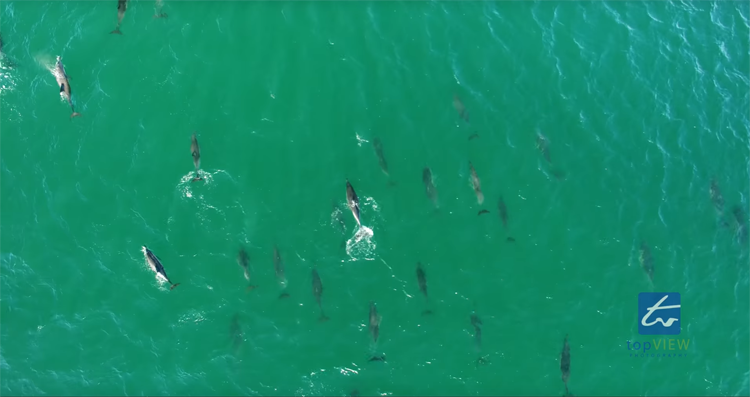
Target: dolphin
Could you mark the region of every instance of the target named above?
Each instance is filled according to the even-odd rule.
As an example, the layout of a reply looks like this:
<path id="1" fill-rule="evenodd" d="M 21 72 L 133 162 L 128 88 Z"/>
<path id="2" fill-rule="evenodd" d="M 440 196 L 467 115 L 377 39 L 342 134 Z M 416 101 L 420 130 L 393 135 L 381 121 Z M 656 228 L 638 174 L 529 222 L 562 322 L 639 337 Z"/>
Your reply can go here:
<path id="1" fill-rule="evenodd" d="M 503 196 L 500 196 L 498 202 L 498 208 L 503 225 L 507 230 L 507 219 L 508 221 L 507 209 L 504 201 L 502 197 Z"/>
<path id="2" fill-rule="evenodd" d="M 5 64 L 8 68 L 13 68 L 15 65 L 3 51 L 3 47 L 4 45 L 1 34 L 0 36 L 0 60 L 3 60 Z"/>
<path id="3" fill-rule="evenodd" d="M 709 191 L 711 200 L 716 210 L 717 214 L 721 215 L 723 211 L 724 204 L 724 200 L 721 191 L 715 178 L 711 178 Z"/>
<path id="4" fill-rule="evenodd" d="M 369 308 L 369 330 L 375 344 L 377 342 L 379 334 L 379 328 L 381 321 L 381 317 L 378 313 L 376 305 L 373 301 L 370 301 Z M 385 361 L 385 355 L 379 355 L 373 354 L 369 360 L 369 362 L 376 361 Z"/>
<path id="5" fill-rule="evenodd" d="M 649 278 L 653 283 L 653 275 L 654 269 L 652 256 L 649 247 L 644 243 L 646 242 L 641 242 L 640 249 L 639 261 L 640 261 L 642 267 L 649 277 Z"/>
<path id="6" fill-rule="evenodd" d="M 368 361 L 372 362 L 375 361 L 386 361 L 386 356 L 384 355 L 375 355 L 368 360 Z"/>
<path id="7" fill-rule="evenodd" d="M 54 74 L 56 78 L 57 83 L 60 89 L 60 94 L 67 100 L 71 107 L 72 113 L 70 118 L 80 116 L 80 113 L 75 112 L 74 106 L 72 100 L 71 93 L 71 89 L 68 77 L 66 73 L 60 56 L 57 56 L 56 61 L 55 72 Z"/>
<path id="8" fill-rule="evenodd" d="M 156 0 L 155 12 L 155 16 L 154 14 L 153 18 L 167 18 L 168 15 L 165 13 L 160 12 L 162 8 L 162 0 Z"/>
<path id="9" fill-rule="evenodd" d="M 428 197 L 433 203 L 433 204 L 437 209 L 439 206 L 437 200 L 437 191 L 435 187 L 430 167 L 424 167 L 422 176 L 423 182 L 425 186 L 425 191 Z"/>
<path id="10" fill-rule="evenodd" d="M 379 138 L 375 137 L 373 141 L 373 146 L 375 150 L 377 156 L 381 170 L 389 177 L 388 166 L 383 153 L 382 143 Z"/>
<path id="11" fill-rule="evenodd" d="M 321 298 L 323 290 L 322 282 L 318 273 L 316 269 L 312 269 L 312 279 L 313 291 L 314 295 L 319 307 L 321 315 L 319 321 L 327 321 L 329 318 L 325 315 L 322 307 Z"/>
<path id="12" fill-rule="evenodd" d="M 422 265 L 421 262 L 417 262 L 416 272 L 419 288 L 422 293 L 425 297 L 426 300 L 430 300 L 429 299 L 427 291 L 427 287 L 426 274 Z M 423 311 L 423 314 L 432 314 L 432 310 L 426 309 L 428 310 Z"/>
<path id="13" fill-rule="evenodd" d="M 331 218 L 332 216 L 332 221 L 339 225 L 340 232 L 345 235 L 346 231 L 346 224 L 343 217 L 343 213 L 340 209 L 335 200 L 332 200 L 332 211 Z M 345 247 L 347 241 L 345 236 L 344 237 L 340 245 L 342 248 Z"/>
<path id="14" fill-rule="evenodd" d="M 566 390 L 566 394 L 568 394 L 568 389 L 567 385 L 570 374 L 570 347 L 568 343 L 568 335 L 566 334 L 564 339 L 564 343 L 563 348 L 561 354 L 560 365 L 562 376 L 562 381 L 564 382 Z"/>
<path id="15" fill-rule="evenodd" d="M 237 258 L 238 265 L 242 268 L 244 273 L 244 276 L 249 282 L 250 278 L 249 269 L 248 267 L 249 257 L 243 246 L 241 247 L 239 252 Z M 254 285 L 249 285 L 247 288 L 248 291 L 257 287 Z"/>
<path id="16" fill-rule="evenodd" d="M 417 262 L 417 266 L 416 271 L 418 282 L 419 288 L 422 293 L 425 297 L 426 298 L 428 297 L 426 279 L 426 275 L 422 266 L 421 262 Z"/>
<path id="17" fill-rule="evenodd" d="M 200 148 L 197 139 L 196 133 L 194 132 L 191 138 L 191 151 L 194 164 L 195 168 L 196 177 L 192 179 L 193 183 L 195 181 L 202 180 L 199 174 L 200 164 Z"/>
<path id="18" fill-rule="evenodd" d="M 469 121 L 469 117 L 468 112 L 459 97 L 455 94 L 454 93 L 453 104 L 454 108 L 458 111 L 460 117 L 463 119 L 468 123 Z"/>
<path id="19" fill-rule="evenodd" d="M 376 305 L 372 300 L 369 305 L 369 330 L 374 342 L 378 342 L 377 341 L 379 334 L 379 326 L 381 321 L 381 317 L 378 313 Z"/>
<path id="20" fill-rule="evenodd" d="M 475 311 L 471 313 L 470 320 L 471 324 L 474 328 L 475 332 L 475 339 L 477 351 L 481 351 L 482 333 L 482 328 L 481 328 L 483 324 L 477 313 Z M 485 358 L 480 356 L 477 360 L 476 364 L 487 364 L 488 360 Z"/>
<path id="21" fill-rule="evenodd" d="M 346 224 L 344 219 L 342 215 L 342 212 L 339 207 L 334 200 L 332 203 L 333 210 L 332 211 L 332 217 L 339 226 L 340 229 L 342 233 L 345 233 L 346 229 Z"/>
<path id="22" fill-rule="evenodd" d="M 142 246 L 142 251 L 148 263 L 151 268 L 156 274 L 157 278 L 167 282 L 171 285 L 170 290 L 175 288 L 177 286 L 181 284 L 179 283 L 173 284 L 169 279 L 160 261 L 156 255 L 145 246 Z"/>
<path id="23" fill-rule="evenodd" d="M 536 145 L 537 149 L 541 152 L 543 156 L 548 163 L 551 163 L 551 160 L 548 148 L 549 144 L 547 138 L 538 131 L 537 132 L 536 141 Z"/>
<path id="24" fill-rule="evenodd" d="M 282 289 L 282 292 L 279 297 L 280 299 L 289 297 L 289 295 L 286 291 L 287 281 L 285 276 L 285 272 L 284 265 L 281 259 L 280 254 L 276 246 L 274 246 L 274 262 L 275 272 L 279 283 Z"/>
<path id="25" fill-rule="evenodd" d="M 475 313 L 477 312 L 473 312 L 470 317 L 471 324 L 475 329 L 479 329 L 483 324 L 481 320 L 477 314 Z"/>
<path id="26" fill-rule="evenodd" d="M 350 183 L 347 178 L 346 183 L 346 188 L 347 204 L 353 215 L 358 224 L 361 226 L 359 202 L 358 197 L 354 189 Z"/>
<path id="27" fill-rule="evenodd" d="M 732 213 L 734 217 L 738 227 L 736 237 L 744 244 L 748 244 L 748 232 L 747 217 L 744 212 L 742 208 L 738 205 L 734 205 L 732 208 Z"/>
<path id="28" fill-rule="evenodd" d="M 230 326 L 230 335 L 232 339 L 234 349 L 235 353 L 239 348 L 243 340 L 243 334 L 241 325 L 239 321 L 239 314 L 233 314 L 232 320 Z"/>
<path id="29" fill-rule="evenodd" d="M 480 179 L 479 179 L 471 161 L 469 163 L 470 168 L 471 180 L 475 193 L 477 197 L 478 204 L 482 205 L 484 198 L 481 188 Z"/>
<path id="30" fill-rule="evenodd" d="M 500 196 L 498 202 L 498 208 L 500 215 L 501 220 L 505 229 L 507 230 L 507 223 L 508 219 L 507 208 L 502 196 Z M 515 242 L 514 238 L 510 236 L 506 238 L 506 241 L 511 242 Z"/>
<path id="31" fill-rule="evenodd" d="M 118 22 L 116 28 L 111 32 L 109 33 L 114 34 L 118 34 L 122 35 L 122 32 L 120 30 L 120 26 L 124 17 L 127 7 L 127 1 L 129 0 L 118 0 L 118 6 L 117 4 L 118 14 Z"/>

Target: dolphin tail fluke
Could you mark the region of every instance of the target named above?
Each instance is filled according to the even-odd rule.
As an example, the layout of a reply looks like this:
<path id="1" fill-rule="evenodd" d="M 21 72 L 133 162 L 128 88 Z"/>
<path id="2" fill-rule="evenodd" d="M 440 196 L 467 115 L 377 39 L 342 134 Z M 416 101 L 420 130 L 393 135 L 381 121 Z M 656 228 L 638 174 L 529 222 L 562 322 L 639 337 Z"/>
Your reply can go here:
<path id="1" fill-rule="evenodd" d="M 246 292 L 248 292 L 256 288 L 257 286 L 254 285 L 250 285 L 246 287 Z"/>
<path id="2" fill-rule="evenodd" d="M 329 320 L 330 318 L 323 313 L 321 311 L 321 315 L 319 319 L 319 322 L 325 322 Z"/>
<path id="3" fill-rule="evenodd" d="M 489 210 L 483 209 L 478 212 L 478 216 L 480 216 L 484 214 L 488 214 L 490 213 Z"/>
<path id="4" fill-rule="evenodd" d="M 508 242 L 514 242 L 516 241 L 515 238 L 511 237 L 507 237 L 506 240 Z"/>
<path id="5" fill-rule="evenodd" d="M 381 361 L 385 362 L 386 360 L 386 359 L 385 355 L 374 355 L 367 361 L 371 362 L 376 361 Z"/>
<path id="6" fill-rule="evenodd" d="M 77 112 L 73 112 L 70 116 L 71 119 L 75 117 L 80 117 L 81 115 L 81 114 Z"/>
<path id="7" fill-rule="evenodd" d="M 389 187 L 393 187 L 397 186 L 397 183 L 391 180 L 390 180 L 387 185 Z"/>
<path id="8" fill-rule="evenodd" d="M 197 169 L 196 169 L 195 173 L 195 177 L 193 178 L 191 182 L 193 182 L 203 180 L 200 176 L 200 175 Z"/>
<path id="9" fill-rule="evenodd" d="M 116 28 L 116 29 L 110 32 L 110 34 L 117 34 L 122 35 L 122 33 L 119 29 L 119 27 Z"/>
<path id="10" fill-rule="evenodd" d="M 428 309 L 427 309 L 422 312 L 422 315 L 431 315 L 435 313 L 432 310 Z"/>
<path id="11" fill-rule="evenodd" d="M 470 140 L 471 142 L 471 140 L 479 137 L 480 136 L 476 133 L 473 134 L 468 137 L 469 142 Z"/>
<path id="12" fill-rule="evenodd" d="M 154 18 L 166 18 L 169 16 L 165 13 L 159 13 L 161 14 L 157 14 L 152 17 Z"/>
<path id="13" fill-rule="evenodd" d="M 283 292 L 279 295 L 279 299 L 289 298 L 288 297 L 290 296 L 289 293 L 285 292 Z"/>
<path id="14" fill-rule="evenodd" d="M 179 285 L 181 284 L 179 283 L 174 283 L 176 284 L 172 284 L 170 287 L 170 291 L 171 290 L 178 286 Z"/>

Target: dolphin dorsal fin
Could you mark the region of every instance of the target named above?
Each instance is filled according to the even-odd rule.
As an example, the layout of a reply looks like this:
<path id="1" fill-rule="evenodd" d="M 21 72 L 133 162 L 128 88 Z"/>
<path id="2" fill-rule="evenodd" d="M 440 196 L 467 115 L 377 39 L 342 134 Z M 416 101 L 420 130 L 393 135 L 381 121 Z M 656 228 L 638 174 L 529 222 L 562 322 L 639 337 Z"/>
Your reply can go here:
<path id="1" fill-rule="evenodd" d="M 61 83 L 60 88 L 60 92 L 63 92 L 64 90 L 64 85 L 65 87 L 64 83 Z"/>

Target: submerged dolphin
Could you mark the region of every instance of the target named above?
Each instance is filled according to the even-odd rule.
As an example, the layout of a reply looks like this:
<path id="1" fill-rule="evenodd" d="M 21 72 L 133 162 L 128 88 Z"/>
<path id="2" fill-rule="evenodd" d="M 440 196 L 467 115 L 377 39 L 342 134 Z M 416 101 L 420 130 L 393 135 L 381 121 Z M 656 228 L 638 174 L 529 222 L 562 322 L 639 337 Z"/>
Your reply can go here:
<path id="1" fill-rule="evenodd" d="M 471 324 L 474 328 L 475 332 L 475 336 L 476 348 L 479 353 L 481 351 L 482 339 L 482 325 L 483 325 L 482 321 L 476 312 L 477 311 L 473 311 L 470 317 Z M 480 364 L 487 364 L 490 362 L 484 357 L 480 356 L 476 362 L 477 366 Z"/>
<path id="2" fill-rule="evenodd" d="M 419 288 L 422 293 L 425 297 L 429 304 L 429 297 L 427 291 L 427 285 L 426 274 L 422 265 L 421 262 L 417 262 L 416 272 Z M 427 309 L 421 314 L 432 314 L 432 310 Z"/>
<path id="3" fill-rule="evenodd" d="M 639 260 L 642 267 L 647 274 L 650 280 L 653 281 L 653 277 L 654 269 L 652 256 L 649 247 L 644 243 L 646 242 L 641 242 Z"/>
<path id="4" fill-rule="evenodd" d="M 276 276 L 279 283 L 282 289 L 282 291 L 279 297 L 280 299 L 289 297 L 290 296 L 288 292 L 286 292 L 287 282 L 285 275 L 284 265 L 277 247 L 275 245 L 273 254 L 274 256 L 274 264 Z"/>
<path id="5" fill-rule="evenodd" d="M 439 206 L 437 200 L 437 191 L 433 181 L 433 176 L 430 168 L 424 166 L 422 180 L 423 178 L 423 183 L 425 187 L 425 191 L 429 199 L 433 202 L 433 207 L 438 208 Z"/>
<path id="6" fill-rule="evenodd" d="M 318 273 L 316 269 L 312 269 L 312 279 L 313 293 L 318 304 L 320 311 L 320 321 L 325 321 L 329 319 L 324 313 L 322 306 L 321 300 L 323 289 L 322 282 Z"/>
<path id="7" fill-rule="evenodd" d="M 711 200 L 716 210 L 717 214 L 721 215 L 723 212 L 724 204 L 724 200 L 720 189 L 718 183 L 715 178 L 711 178 L 709 191 Z"/>
<path id="8" fill-rule="evenodd" d="M 156 0 L 155 13 L 154 18 L 166 18 L 168 15 L 165 13 L 160 12 L 162 8 L 162 0 Z"/>
<path id="9" fill-rule="evenodd" d="M 358 197 L 354 189 L 350 183 L 347 178 L 346 183 L 346 188 L 347 204 L 357 222 L 361 227 L 359 202 Z"/>
<path id="10" fill-rule="evenodd" d="M 3 42 L 1 34 L 0 37 L 0 60 L 3 61 L 8 68 L 13 68 L 15 65 L 3 51 Z"/>
<path id="11" fill-rule="evenodd" d="M 743 244 L 748 244 L 748 232 L 747 217 L 745 213 L 740 205 L 734 205 L 732 208 L 732 214 L 734 217 L 737 224 L 736 238 Z"/>
<path id="12" fill-rule="evenodd" d="M 378 313 L 377 308 L 375 303 L 371 301 L 369 307 L 370 305 L 369 314 L 369 330 L 374 342 L 377 342 L 379 335 L 379 326 L 381 321 L 381 317 Z"/>
<path id="13" fill-rule="evenodd" d="M 197 139 L 196 133 L 194 132 L 191 138 L 191 148 L 192 156 L 195 168 L 196 177 L 192 179 L 193 183 L 195 181 L 202 180 L 199 174 L 200 162 L 200 148 Z"/>
<path id="14" fill-rule="evenodd" d="M 500 195 L 498 202 L 498 208 L 503 226 L 503 227 L 507 229 L 507 220 L 508 222 L 507 208 L 503 199 Z"/>
<path id="15" fill-rule="evenodd" d="M 57 56 L 56 60 L 55 71 L 54 75 L 59 86 L 60 90 L 60 94 L 67 100 L 71 107 L 72 113 L 70 117 L 72 118 L 80 115 L 80 113 L 75 112 L 74 106 L 72 101 L 71 90 L 67 74 L 66 73 L 60 56 Z"/>
<path id="16" fill-rule="evenodd" d="M 160 261 L 156 255 L 150 250 L 146 246 L 142 246 L 142 251 L 148 263 L 151 268 L 156 274 L 157 278 L 167 282 L 171 285 L 170 290 L 175 288 L 176 286 L 180 285 L 179 283 L 173 284 L 169 279 Z"/>
<path id="17" fill-rule="evenodd" d="M 246 280 L 250 281 L 249 266 L 248 268 L 249 257 L 243 246 L 241 247 L 237 257 L 237 261 L 239 265 L 243 270 Z M 247 288 L 248 291 L 253 289 L 257 286 L 251 284 Z"/>
<path id="18" fill-rule="evenodd" d="M 388 176 L 389 176 L 387 161 L 385 159 L 383 151 L 382 143 L 379 138 L 375 137 L 373 141 L 373 146 L 377 156 L 381 170 Z"/>
<path id="19" fill-rule="evenodd" d="M 454 108 L 458 111 L 460 117 L 466 121 L 468 124 L 469 120 L 469 117 L 468 112 L 465 107 L 464 105 L 458 96 L 454 94 L 453 103 Z"/>
<path id="20" fill-rule="evenodd" d="M 114 34 L 118 34 L 122 35 L 122 32 L 119 30 L 127 8 L 127 1 L 129 0 L 118 0 L 118 6 L 117 4 L 118 14 L 118 22 L 116 27 L 116 29 L 109 33 Z"/>
<path id="21" fill-rule="evenodd" d="M 536 135 L 536 145 L 537 149 L 541 152 L 543 156 L 548 163 L 551 163 L 551 159 L 548 148 L 549 144 L 547 139 L 541 132 L 537 131 Z"/>
<path id="22" fill-rule="evenodd" d="M 477 197 L 478 204 L 482 205 L 484 198 L 481 188 L 480 180 L 477 175 L 472 163 L 469 162 L 471 178 L 472 185 L 474 190 Z"/>
<path id="23" fill-rule="evenodd" d="M 563 348 L 561 353 L 561 357 L 560 366 L 562 375 L 562 379 L 565 385 L 566 393 L 568 395 L 568 389 L 567 385 L 570 374 L 570 360 L 571 362 L 570 353 L 570 347 L 568 343 L 568 334 L 565 335 Z"/>
<path id="24" fill-rule="evenodd" d="M 239 319 L 239 314 L 235 313 L 232 318 L 230 326 L 230 336 L 232 340 L 235 353 L 236 353 L 244 339 L 241 325 Z"/>

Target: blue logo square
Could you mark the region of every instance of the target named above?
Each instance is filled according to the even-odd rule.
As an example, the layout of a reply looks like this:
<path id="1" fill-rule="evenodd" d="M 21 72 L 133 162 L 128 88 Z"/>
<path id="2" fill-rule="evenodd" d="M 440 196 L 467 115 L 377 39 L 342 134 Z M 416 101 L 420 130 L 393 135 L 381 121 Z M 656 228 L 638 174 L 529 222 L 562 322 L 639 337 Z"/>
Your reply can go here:
<path id="1" fill-rule="evenodd" d="M 679 293 L 645 292 L 639 294 L 638 301 L 638 331 L 640 335 L 678 335 L 681 331 L 681 299 Z"/>

